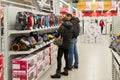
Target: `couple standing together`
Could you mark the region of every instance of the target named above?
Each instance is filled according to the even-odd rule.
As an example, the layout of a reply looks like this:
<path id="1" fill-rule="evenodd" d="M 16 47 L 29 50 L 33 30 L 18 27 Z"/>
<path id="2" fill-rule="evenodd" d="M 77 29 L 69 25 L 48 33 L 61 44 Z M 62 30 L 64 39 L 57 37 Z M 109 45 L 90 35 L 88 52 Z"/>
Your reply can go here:
<path id="1" fill-rule="evenodd" d="M 68 70 L 72 70 L 72 68 L 76 68 L 77 70 L 78 66 L 78 57 L 77 46 L 76 42 L 77 44 L 77 38 L 79 34 L 80 30 L 79 22 L 80 22 L 78 18 L 77 17 L 73 17 L 72 15 L 68 13 L 69 14 L 65 14 L 67 15 L 62 19 L 62 23 L 57 32 L 56 37 L 59 37 L 61 35 L 63 38 L 63 44 L 60 46 L 58 46 L 57 62 L 57 66 L 56 73 L 53 75 L 51 75 L 51 78 L 60 78 L 62 74 L 63 75 L 68 76 Z M 64 53 L 65 65 L 64 70 L 65 71 L 61 72 L 62 62 L 62 57 Z M 75 60 L 74 65 L 73 63 L 73 56 Z"/>

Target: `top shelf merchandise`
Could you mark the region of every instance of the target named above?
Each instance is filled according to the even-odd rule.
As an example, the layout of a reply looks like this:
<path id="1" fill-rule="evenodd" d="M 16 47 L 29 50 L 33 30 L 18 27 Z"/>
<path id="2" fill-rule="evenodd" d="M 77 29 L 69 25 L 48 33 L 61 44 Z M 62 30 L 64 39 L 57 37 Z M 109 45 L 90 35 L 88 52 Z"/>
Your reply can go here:
<path id="1" fill-rule="evenodd" d="M 32 32 L 37 32 L 40 34 L 38 35 L 43 34 L 47 34 L 45 33 L 49 34 L 51 32 L 55 32 L 60 24 L 61 22 L 61 17 L 59 16 L 53 15 L 55 14 L 50 15 L 41 13 L 36 11 L 24 9 L 23 8 L 11 7 L 12 6 L 8 7 L 5 10 L 5 31 L 9 31 L 4 33 L 6 33 L 6 37 L 5 37 L 7 41 L 5 42 L 9 43 L 7 44 L 6 43 L 7 51 L 8 52 L 10 52 L 9 55 L 10 54 L 12 53 L 9 50 L 10 47 L 11 49 L 11 44 L 13 41 L 13 39 L 20 35 L 27 35 L 28 38 L 28 34 L 30 34 Z M 39 49 L 40 47 L 38 48 L 33 49 L 35 50 L 30 51 L 27 52 L 34 52 L 32 51 Z M 25 54 L 30 54 L 25 52 L 24 54 L 27 53 Z M 15 47 L 15 49 L 17 45 L 18 48 L 18 46 L 17 44 Z M 17 43 L 18 44 L 18 40 Z M 19 53 L 21 53 L 20 51 Z M 11 11 L 12 10 L 14 11 Z M 9 44 L 9 47 L 8 45 Z"/>
<path id="2" fill-rule="evenodd" d="M 6 80 L 11 80 L 12 75 L 11 72 L 12 74 L 11 68 L 12 70 L 11 60 L 17 56 L 14 55 L 19 55 L 21 56 L 27 54 L 31 54 L 36 51 L 40 50 L 40 49 L 49 45 L 53 42 L 55 34 L 55 32 L 58 28 L 61 22 L 61 18 L 60 16 L 52 15 L 44 13 L 39 12 L 34 10 L 30 10 L 16 7 L 8 6 L 10 7 L 6 7 L 4 11 L 4 43 L 5 41 L 4 48 L 5 48 L 4 53 L 4 62 L 5 60 L 4 66 L 6 66 L 5 69 L 5 76 Z M 27 47 L 30 49 L 26 50 L 28 49 L 23 50 Z M 25 27 L 26 28 L 21 28 L 21 27 Z M 22 48 L 22 49 L 19 49 L 19 47 Z M 33 34 L 36 33 L 38 34 Z M 12 45 L 13 44 L 15 45 Z"/>

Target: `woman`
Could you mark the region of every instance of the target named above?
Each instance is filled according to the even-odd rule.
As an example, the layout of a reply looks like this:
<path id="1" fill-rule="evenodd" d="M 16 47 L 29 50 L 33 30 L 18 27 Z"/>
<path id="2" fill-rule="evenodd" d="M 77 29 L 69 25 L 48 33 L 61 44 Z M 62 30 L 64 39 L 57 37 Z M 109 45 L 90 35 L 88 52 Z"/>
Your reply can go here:
<path id="1" fill-rule="evenodd" d="M 63 44 L 60 46 L 58 46 L 58 50 L 57 61 L 57 67 L 56 74 L 52 75 L 51 74 L 51 78 L 60 78 L 61 76 L 61 74 L 67 76 L 68 76 L 68 56 L 70 49 L 70 44 L 72 37 L 72 29 L 73 31 L 72 27 L 72 23 L 70 21 L 71 17 L 70 19 L 71 16 L 67 15 L 69 16 L 63 18 L 63 22 L 58 30 L 56 37 L 58 37 L 60 34 L 63 38 Z M 65 63 L 65 65 L 64 72 L 61 72 L 62 63 L 61 60 L 64 53 Z"/>
<path id="2" fill-rule="evenodd" d="M 101 18 L 99 25 L 101 28 L 101 34 L 103 31 L 103 29 L 105 25 L 103 20 Z"/>

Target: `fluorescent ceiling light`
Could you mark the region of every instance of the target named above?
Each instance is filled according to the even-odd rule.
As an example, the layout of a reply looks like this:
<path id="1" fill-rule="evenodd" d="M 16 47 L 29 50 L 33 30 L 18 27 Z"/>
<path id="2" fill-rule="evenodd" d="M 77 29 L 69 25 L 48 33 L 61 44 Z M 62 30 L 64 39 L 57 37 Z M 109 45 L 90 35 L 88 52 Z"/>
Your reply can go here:
<path id="1" fill-rule="evenodd" d="M 60 0 L 60 2 L 61 2 L 68 6 L 69 4 L 63 0 Z"/>
<path id="2" fill-rule="evenodd" d="M 63 3 L 61 1 L 60 3 L 60 7 L 63 7 Z"/>
<path id="3" fill-rule="evenodd" d="M 74 7 L 72 8 L 76 10 L 76 8 Z"/>

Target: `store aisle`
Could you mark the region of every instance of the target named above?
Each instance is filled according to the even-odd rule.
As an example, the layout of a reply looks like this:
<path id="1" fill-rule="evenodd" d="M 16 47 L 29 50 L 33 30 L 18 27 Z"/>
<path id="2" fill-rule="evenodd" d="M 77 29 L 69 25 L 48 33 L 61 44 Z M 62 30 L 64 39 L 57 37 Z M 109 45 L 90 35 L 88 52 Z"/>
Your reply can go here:
<path id="1" fill-rule="evenodd" d="M 74 69 L 71 71 L 69 71 L 69 76 L 65 77 L 67 76 L 62 76 L 61 79 L 54 79 L 55 80 L 113 80 L 111 79 L 112 77 L 112 69 L 111 64 L 112 66 L 111 61 L 111 54 L 109 48 L 108 49 L 109 43 L 109 38 L 107 36 L 103 36 L 103 39 L 101 44 L 85 44 L 81 42 L 82 37 L 79 37 L 78 45 L 79 55 L 79 69 Z M 55 63 L 53 66 L 54 67 L 52 67 L 42 76 L 40 80 L 53 80 L 51 77 L 50 79 L 50 75 L 55 73 L 56 65 Z"/>

